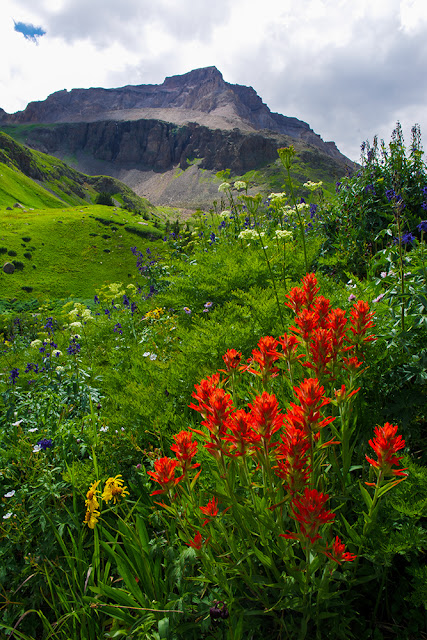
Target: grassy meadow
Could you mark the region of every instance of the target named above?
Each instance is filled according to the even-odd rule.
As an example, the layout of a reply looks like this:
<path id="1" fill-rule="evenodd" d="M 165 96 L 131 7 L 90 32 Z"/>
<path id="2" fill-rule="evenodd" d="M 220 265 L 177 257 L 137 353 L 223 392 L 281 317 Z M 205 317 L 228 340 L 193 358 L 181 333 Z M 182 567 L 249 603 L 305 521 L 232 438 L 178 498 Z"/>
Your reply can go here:
<path id="1" fill-rule="evenodd" d="M 253 193 L 253 184 L 224 172 L 216 206 L 177 222 L 170 211 L 97 205 L 90 202 L 57 206 L 34 188 L 20 208 L 14 208 L 13 174 L 0 165 L 0 254 L 16 271 L 0 274 L 0 626 L 2 637 L 24 640 L 122 638 L 139 640 L 350 639 L 358 636 L 374 640 L 421 640 L 427 637 L 427 531 L 426 380 L 427 295 L 425 250 L 427 179 L 418 128 L 406 149 L 398 124 L 387 154 L 375 143 L 365 146 L 359 173 L 325 186 L 295 172 L 293 147 L 279 150 L 278 190 L 267 197 Z M 23 194 L 26 181 L 19 177 L 17 189 Z"/>
<path id="2" fill-rule="evenodd" d="M 161 242 L 161 231 L 155 227 L 153 218 L 149 221 L 122 208 L 97 205 L 61 208 L 38 208 L 35 201 L 33 207 L 23 210 L 1 208 L 0 250 L 3 259 L 19 263 L 14 274 L 0 273 L 0 298 L 16 298 L 20 300 L 60 298 L 74 297 L 92 299 L 100 283 L 117 282 L 131 283 L 135 276 L 135 262 L 129 248 L 141 242 L 153 241 Z"/>

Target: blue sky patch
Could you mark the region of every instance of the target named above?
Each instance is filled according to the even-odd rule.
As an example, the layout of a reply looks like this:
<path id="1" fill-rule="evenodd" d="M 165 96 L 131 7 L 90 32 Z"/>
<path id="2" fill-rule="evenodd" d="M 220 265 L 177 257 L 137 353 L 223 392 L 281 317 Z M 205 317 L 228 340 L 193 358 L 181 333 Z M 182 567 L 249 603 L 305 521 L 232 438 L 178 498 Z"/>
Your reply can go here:
<path id="1" fill-rule="evenodd" d="M 21 22 L 15 22 L 14 30 L 18 32 L 23 34 L 25 38 L 37 44 L 37 38 L 42 36 L 47 32 L 41 27 L 35 27 L 34 25 Z"/>

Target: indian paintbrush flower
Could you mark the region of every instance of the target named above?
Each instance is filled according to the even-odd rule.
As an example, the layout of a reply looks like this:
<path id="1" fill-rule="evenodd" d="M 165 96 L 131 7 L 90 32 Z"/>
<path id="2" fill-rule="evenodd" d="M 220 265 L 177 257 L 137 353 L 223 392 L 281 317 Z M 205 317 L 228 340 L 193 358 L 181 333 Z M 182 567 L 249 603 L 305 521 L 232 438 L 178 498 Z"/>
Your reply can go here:
<path id="1" fill-rule="evenodd" d="M 155 482 L 160 483 L 161 489 L 154 491 L 150 495 L 164 494 L 173 489 L 179 482 L 183 476 L 176 478 L 175 475 L 176 469 L 180 464 L 179 460 L 175 460 L 166 456 L 154 461 L 154 467 L 155 471 L 147 471 L 147 473 Z"/>
<path id="2" fill-rule="evenodd" d="M 377 460 L 372 459 L 366 455 L 366 459 L 372 466 L 377 474 L 383 477 L 388 475 L 397 476 L 402 476 L 402 480 L 408 475 L 404 473 L 405 469 L 391 468 L 394 466 L 398 466 L 403 456 L 396 456 L 399 451 L 405 447 L 405 442 L 401 435 L 396 435 L 398 427 L 387 422 L 383 427 L 377 426 L 374 431 L 375 437 L 369 441 L 370 446 L 373 448 L 377 456 Z"/>
<path id="3" fill-rule="evenodd" d="M 302 540 L 308 539 L 312 545 L 320 538 L 319 530 L 321 526 L 332 523 L 335 518 L 335 514 L 324 507 L 329 497 L 327 494 L 320 493 L 315 489 L 305 488 L 303 496 L 298 497 L 294 497 L 291 504 L 292 516 L 297 523 L 300 533 L 296 534 L 292 533 L 284 534 L 279 534 L 286 538 Z"/>
<path id="4" fill-rule="evenodd" d="M 202 512 L 205 516 L 208 516 L 206 520 L 202 523 L 204 527 L 209 522 L 209 518 L 211 517 L 215 517 L 218 513 L 218 502 L 216 498 L 212 497 L 210 501 L 208 502 L 206 506 L 203 506 L 199 507 Z"/>

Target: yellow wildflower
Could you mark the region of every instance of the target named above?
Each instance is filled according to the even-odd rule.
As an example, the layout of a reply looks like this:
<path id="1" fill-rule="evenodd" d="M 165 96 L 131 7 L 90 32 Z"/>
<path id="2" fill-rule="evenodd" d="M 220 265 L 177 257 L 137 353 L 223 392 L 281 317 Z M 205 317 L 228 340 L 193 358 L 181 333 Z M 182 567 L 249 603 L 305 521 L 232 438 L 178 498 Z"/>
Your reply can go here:
<path id="1" fill-rule="evenodd" d="M 92 483 L 86 495 L 85 505 L 86 505 L 88 511 L 95 512 L 99 507 L 99 503 L 96 495 L 100 491 L 96 488 L 100 482 L 100 480 Z"/>
<path id="2" fill-rule="evenodd" d="M 119 497 L 122 497 L 126 495 L 130 495 L 128 491 L 126 486 L 123 486 L 123 482 L 121 474 L 120 474 L 113 478 L 112 477 L 108 478 L 105 484 L 104 490 L 102 494 L 102 499 L 108 502 L 112 499 L 114 504 L 115 504 Z"/>
<path id="3" fill-rule="evenodd" d="M 98 521 L 98 517 L 100 516 L 100 512 L 96 510 L 91 510 L 89 507 L 86 512 L 84 521 L 82 522 L 87 524 L 89 528 L 94 529 L 95 525 Z"/>

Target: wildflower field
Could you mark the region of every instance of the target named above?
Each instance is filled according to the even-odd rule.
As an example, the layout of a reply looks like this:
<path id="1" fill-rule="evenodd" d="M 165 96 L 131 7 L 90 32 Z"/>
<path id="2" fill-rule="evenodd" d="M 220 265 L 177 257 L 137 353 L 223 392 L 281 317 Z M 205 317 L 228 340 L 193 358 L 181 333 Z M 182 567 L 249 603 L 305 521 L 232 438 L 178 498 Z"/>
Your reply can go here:
<path id="1" fill-rule="evenodd" d="M 334 198 L 326 197 L 321 183 L 294 184 L 291 177 L 294 148 L 279 149 L 283 180 L 281 192 L 255 195 L 247 181 L 225 179 L 211 211 L 197 211 L 187 222 L 158 228 L 152 237 L 137 236 L 128 253 L 123 281 L 100 282 L 90 300 L 80 296 L 11 299 L 2 294 L 0 322 L 0 539 L 0 637 L 26 640 L 119 638 L 141 640 L 351 639 L 356 638 L 419 640 L 427 637 L 427 472 L 426 468 L 427 292 L 426 276 L 427 176 L 418 126 L 407 149 L 398 124 L 389 143 L 363 144 L 360 170 L 338 182 Z"/>

